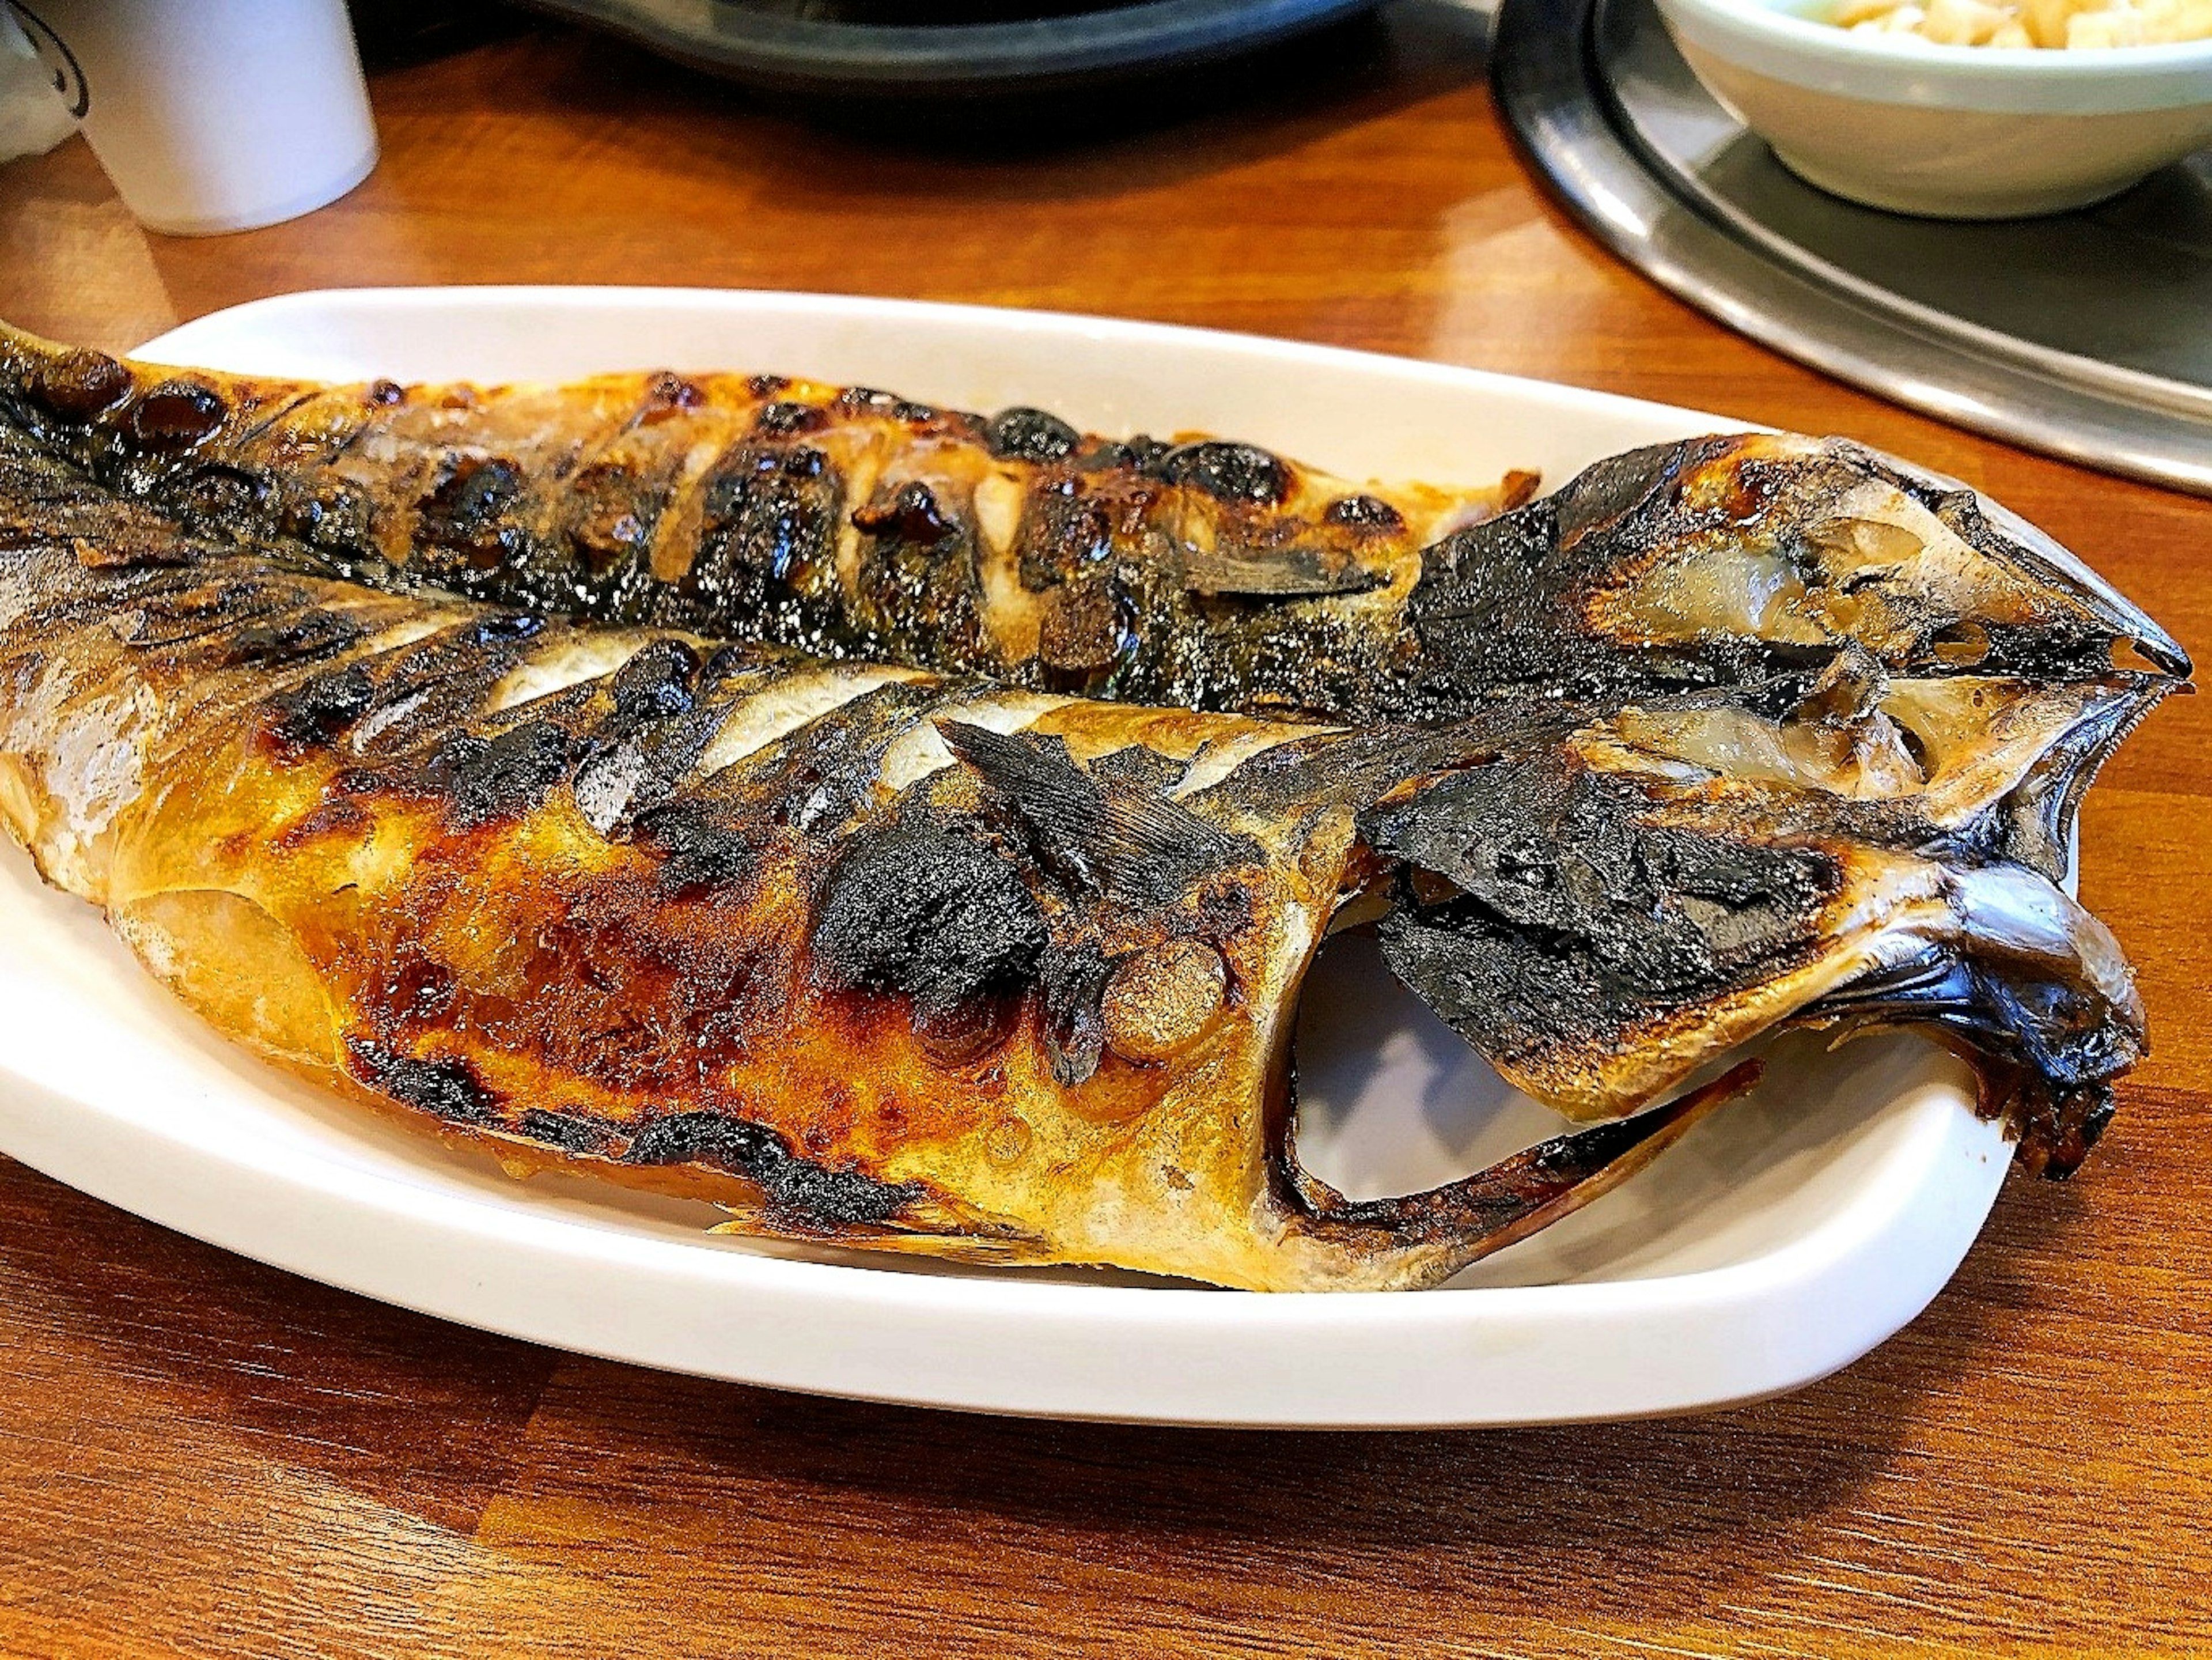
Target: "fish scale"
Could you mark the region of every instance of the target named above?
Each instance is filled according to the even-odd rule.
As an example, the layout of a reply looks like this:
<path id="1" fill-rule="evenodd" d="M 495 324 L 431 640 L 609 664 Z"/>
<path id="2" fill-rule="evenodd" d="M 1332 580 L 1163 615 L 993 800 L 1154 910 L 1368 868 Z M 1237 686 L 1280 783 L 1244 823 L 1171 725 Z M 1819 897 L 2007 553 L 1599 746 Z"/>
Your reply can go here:
<path id="1" fill-rule="evenodd" d="M 998 1263 L 1102 1262 L 1266 1290 L 1426 1286 L 1626 1180 L 1749 1075 L 1674 1094 L 1734 1046 L 1782 1025 L 1915 1025 L 1967 1052 L 2031 1166 L 2063 1174 L 2087 1152 L 2142 1042 L 2142 1009 L 2111 936 L 2061 890 L 2081 788 L 2188 666 L 2169 638 L 2051 544 L 1960 487 L 1835 440 L 1721 437 L 1613 458 L 1546 498 L 1347 483 L 1228 440 L 1097 440 L 1035 410 L 984 417 L 775 377 L 613 376 L 568 389 L 331 388 L 131 365 L 0 332 L 0 812 L 50 879 L 96 903 L 151 969 L 227 1033 L 356 1099 L 526 1168 L 562 1165 L 723 1204 L 735 1229 Z M 1328 930 L 1376 911 L 1391 969 L 1521 1089 L 1595 1124 L 1426 1194 L 1351 1203 L 1297 1165 L 1289 1045 L 1300 984 Z"/>

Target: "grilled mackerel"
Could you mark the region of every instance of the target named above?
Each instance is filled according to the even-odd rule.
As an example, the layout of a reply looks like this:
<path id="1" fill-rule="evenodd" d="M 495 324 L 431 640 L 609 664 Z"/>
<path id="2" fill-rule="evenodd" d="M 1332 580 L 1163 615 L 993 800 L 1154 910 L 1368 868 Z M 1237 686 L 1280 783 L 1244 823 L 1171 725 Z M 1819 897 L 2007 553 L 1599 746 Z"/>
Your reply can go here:
<path id="1" fill-rule="evenodd" d="M 1604 1190 L 1743 1080 L 1739 1073 L 1654 1108 L 1729 1048 L 1781 1024 L 1923 1025 L 1970 1054 L 2033 1166 L 2063 1172 L 2086 1152 L 2143 1041 L 2140 1006 L 2110 935 L 2063 893 L 2075 804 L 2100 761 L 2188 667 L 2171 640 L 2047 541 L 1960 489 L 1832 441 L 1739 436 L 1621 457 L 1540 502 L 1344 484 L 1239 444 L 1107 445 L 1029 410 L 981 418 L 786 381 L 614 376 L 563 391 L 311 387 L 147 368 L 0 336 L 0 811 L 49 879 L 98 903 L 152 970 L 232 1036 L 354 1095 L 526 1164 L 556 1161 L 717 1199 L 742 1229 L 1001 1262 L 1104 1262 L 1268 1290 L 1428 1285 Z M 1288 1040 L 1302 976 L 1330 927 L 1376 914 L 1393 969 L 1519 1086 L 1594 1125 L 1428 1195 L 1349 1202 L 1297 1165 Z"/>

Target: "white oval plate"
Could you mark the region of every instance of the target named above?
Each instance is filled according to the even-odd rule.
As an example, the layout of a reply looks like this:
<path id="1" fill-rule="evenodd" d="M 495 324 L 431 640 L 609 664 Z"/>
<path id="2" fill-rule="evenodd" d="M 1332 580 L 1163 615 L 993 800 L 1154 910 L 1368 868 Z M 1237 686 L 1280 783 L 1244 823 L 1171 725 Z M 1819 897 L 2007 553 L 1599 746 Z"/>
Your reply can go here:
<path id="1" fill-rule="evenodd" d="M 1247 1296 L 1099 1272 L 993 1273 L 703 1236 L 714 1212 L 556 1175 L 519 1184 L 482 1161 L 388 1126 L 236 1052 L 168 1000 L 82 903 L 42 888 L 23 856 L 8 854 L 0 880 L 0 1147 L 61 1181 L 196 1237 L 368 1296 L 521 1338 L 639 1364 L 783 1388 L 943 1407 L 1072 1418 L 1259 1426 L 1484 1426 L 1630 1417 L 1715 1407 L 1790 1389 L 1853 1360 L 1918 1313 L 1954 1270 L 1991 1205 L 2009 1157 L 1956 1061 L 1915 1039 L 1866 1040 L 1831 1054 L 1803 1037 L 1778 1047 L 1765 1085 L 1703 1122 L 1649 1171 L 1589 1209 L 1429 1293 Z M 478 289 L 319 292 L 252 303 L 197 320 L 143 349 L 153 359 L 321 378 L 539 379 L 645 366 L 787 372 L 983 410 L 1034 402 L 1101 431 L 1206 429 L 1268 444 L 1344 474 L 1474 483 L 1533 465 L 1554 483 L 1605 453 L 1743 423 L 1523 380 L 1303 345 L 1119 321 L 836 297 L 714 291 Z M 1326 952 L 1301 1017 L 1302 1149 L 1320 1172 L 1358 1195 L 1428 1187 L 1556 1130 L 1394 982 L 1356 934 Z"/>

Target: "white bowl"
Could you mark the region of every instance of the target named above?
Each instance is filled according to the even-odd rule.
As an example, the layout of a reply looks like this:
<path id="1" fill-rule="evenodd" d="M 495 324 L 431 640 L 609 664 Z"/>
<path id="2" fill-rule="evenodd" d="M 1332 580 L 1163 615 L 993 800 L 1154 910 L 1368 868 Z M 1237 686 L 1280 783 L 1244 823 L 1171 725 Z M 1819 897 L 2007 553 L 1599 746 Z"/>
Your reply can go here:
<path id="1" fill-rule="evenodd" d="M 1784 165 L 1815 186 L 1869 206 L 1934 217 L 1990 219 L 2054 212 L 2102 200 L 2212 140 L 2212 41 L 2107 49 L 2050 49 L 1941 46 L 1908 36 L 1858 34 L 1818 19 L 1824 0 L 1656 0 L 1682 56 L 1714 96 L 1768 142 Z"/>

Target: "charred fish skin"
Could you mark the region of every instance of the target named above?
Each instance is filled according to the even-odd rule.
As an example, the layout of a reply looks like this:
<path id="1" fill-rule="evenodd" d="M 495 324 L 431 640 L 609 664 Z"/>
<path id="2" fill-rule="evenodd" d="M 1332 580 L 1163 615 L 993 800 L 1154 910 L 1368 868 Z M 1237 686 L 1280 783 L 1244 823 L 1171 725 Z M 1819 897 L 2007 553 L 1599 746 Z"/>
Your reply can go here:
<path id="1" fill-rule="evenodd" d="M 1767 648 L 1788 606 L 1717 629 L 1709 591 L 1729 570 L 1727 536 L 1702 521 L 1626 544 L 1550 591 L 1559 611 L 1636 629 L 1547 680 L 1492 674 L 1472 720 L 1347 731 L 1110 704 L 645 626 L 587 628 L 452 597 L 392 561 L 333 578 L 327 550 L 261 520 L 180 506 L 145 435 L 190 432 L 209 410 L 194 395 L 164 404 L 72 358 L 70 386 L 0 400 L 0 625 L 11 693 L 0 806 L 52 879 L 105 903 L 142 955 L 228 1031 L 356 1091 L 526 1157 L 586 1158 L 629 1178 L 743 1189 L 741 1226 L 1007 1261 L 1108 1261 L 1245 1286 L 1425 1284 L 1616 1178 L 1710 1106 L 1712 1095 L 1425 1196 L 1350 1205 L 1296 1171 L 1284 1049 L 1298 978 L 1332 913 L 1359 887 L 1392 885 L 1391 956 L 1413 987 L 1532 1092 L 1583 1117 L 1635 1111 L 1745 1037 L 1787 1022 L 1924 1023 L 1973 1049 L 2033 1162 L 2063 1171 L 2100 1120 L 2100 1093 L 2141 1049 L 2141 1013 L 2109 939 L 2051 885 L 2079 788 L 2171 681 L 2148 629 L 2141 671 L 2069 646 L 2069 678 L 1944 640 L 1942 571 L 1974 563 L 1884 494 L 1839 517 L 1819 490 L 1735 546 L 1849 546 L 1802 594 L 1876 593 L 1856 614 L 1800 604 L 1826 631 Z M 1718 440 L 1705 466 L 1668 451 L 1595 471 L 1621 508 L 1550 514 L 1547 546 L 1583 549 L 1595 525 L 1653 514 L 1621 478 L 1691 477 L 1709 495 L 1762 456 Z M 247 1009 L 227 1002 L 219 939 L 235 934 L 295 971 Z M 1726 669 L 1704 685 L 1651 666 L 1703 628 Z M 185 755 L 232 757 L 136 806 L 148 775 Z M 846 1050 L 880 1056 L 878 1096 L 854 1103 Z M 1088 1179 L 1041 1185 L 1032 1148 Z M 1919 540 L 1900 549 L 1872 531 L 1903 514 Z"/>
<path id="2" fill-rule="evenodd" d="M 1596 465 L 1544 500 L 1522 504 L 1532 475 L 1473 492 L 1349 483 L 1245 443 L 1100 439 L 1034 409 L 983 417 L 876 392 L 763 376 L 613 374 L 562 388 L 325 386 L 128 364 L 0 331 L 0 390 L 20 422 L 120 492 L 249 546 L 294 539 L 338 575 L 405 581 L 578 620 L 665 626 L 1117 700 L 1352 722 L 1459 721 L 1522 685 L 1611 698 L 1748 680 L 1863 651 L 1890 673 L 1924 676 L 1970 669 L 2046 679 L 2101 672 L 2118 650 L 2179 678 L 2188 661 L 2172 638 L 2047 538 L 1963 486 L 1843 441 L 1742 433 L 1642 450 Z"/>
<path id="3" fill-rule="evenodd" d="M 1223 715 L 1137 708 L 714 642 L 665 629 L 588 629 L 520 612 L 306 576 L 159 524 L 0 435 L 0 813 L 53 880 L 96 902 L 152 971 L 223 1030 L 273 1059 L 519 1168 L 559 1164 L 720 1202 L 735 1230 L 1000 1263 L 1103 1262 L 1258 1289 L 1382 1289 L 1427 1284 L 1622 1179 L 1741 1083 L 1740 1076 L 1624 1125 L 1566 1137 L 1430 1195 L 1349 1206 L 1304 1177 L 1291 1152 L 1286 1048 L 1297 984 L 1358 862 L 1340 768 L 1312 730 Z M 1297 745 L 1296 812 L 1250 815 L 1220 787 L 1248 757 Z"/>
<path id="4" fill-rule="evenodd" d="M 1290 714 L 1337 708 L 1390 663 L 1397 614 L 1427 542 L 1526 496 L 1533 474 L 1468 490 L 1357 485 L 1246 444 L 1203 437 L 1103 439 L 1031 408 L 980 417 L 876 392 L 760 375 L 611 374 L 563 388 L 327 386 L 124 362 L 0 330 L 0 390 L 20 423 L 114 489 L 242 545 L 295 540 L 331 575 L 405 580 L 492 603 L 599 622 L 666 626 L 1125 701 Z"/>

